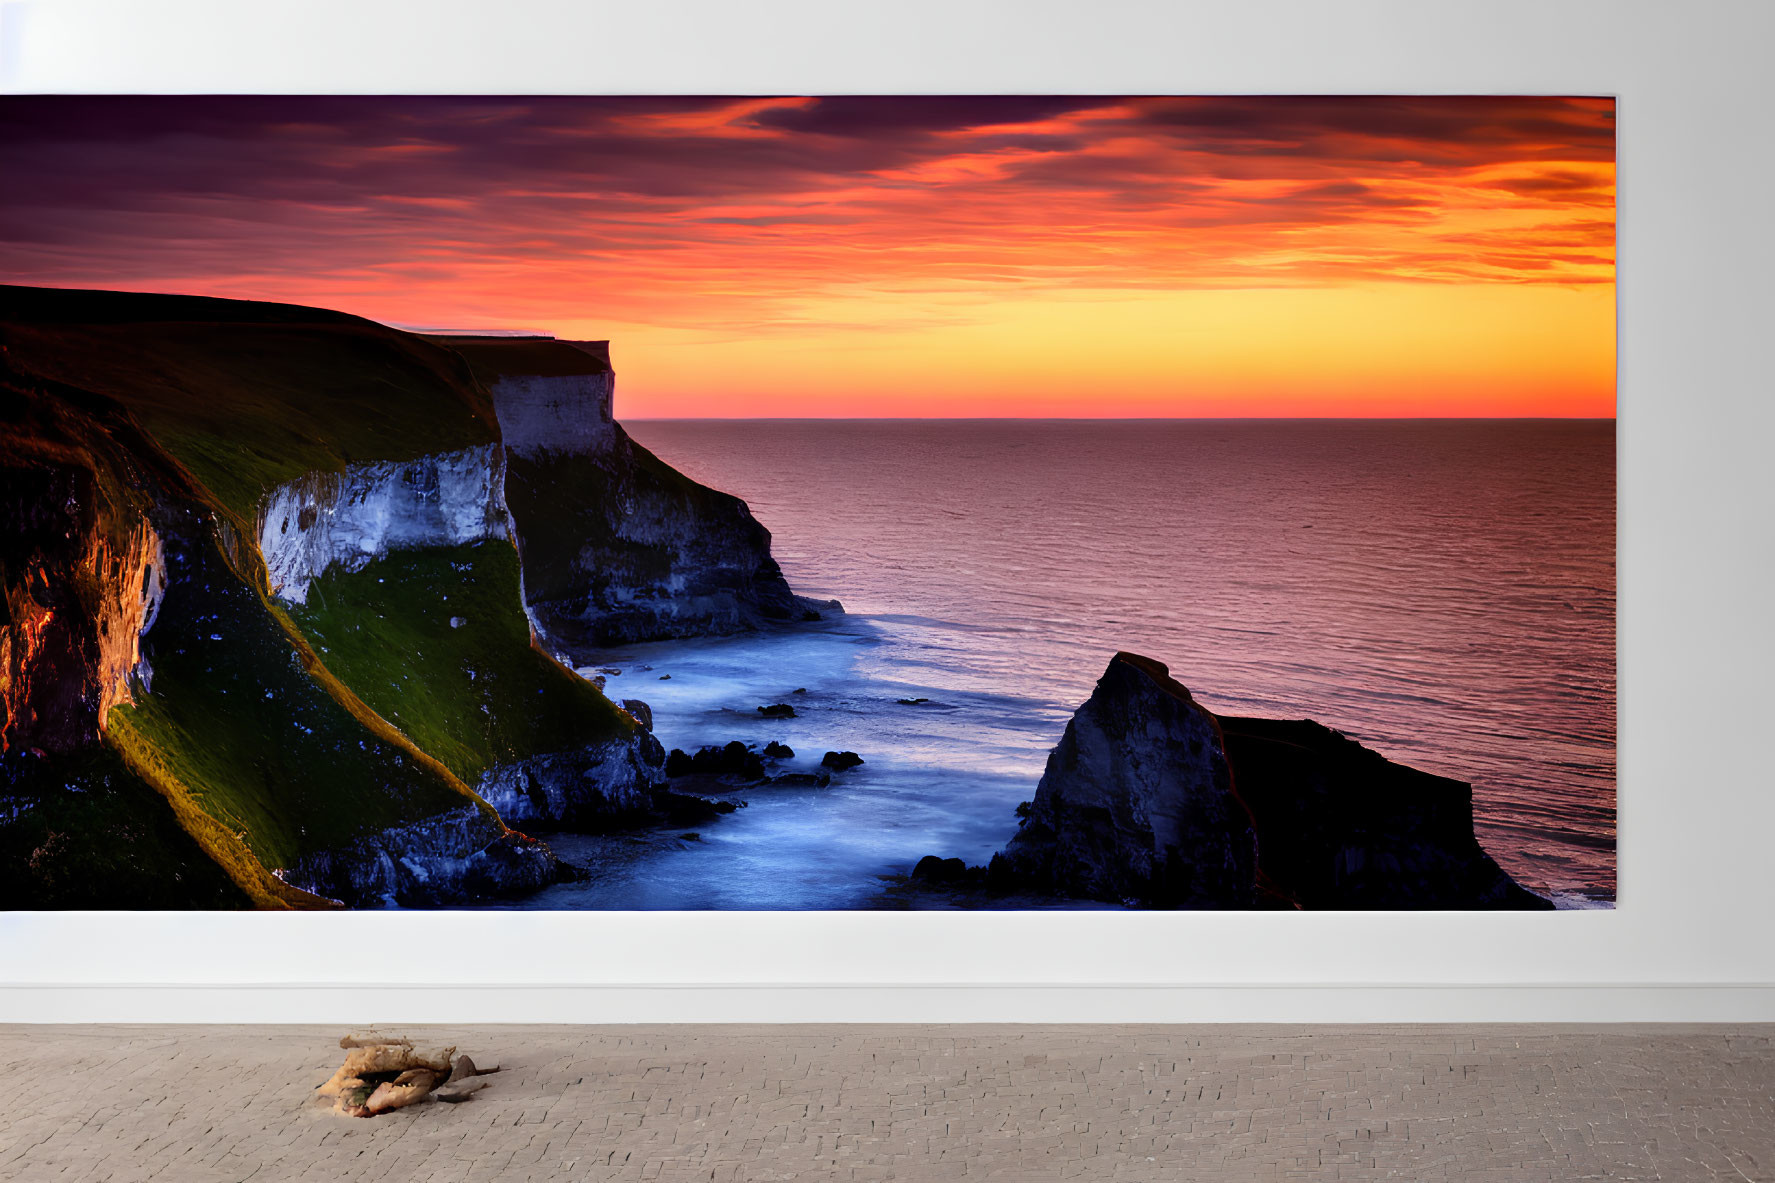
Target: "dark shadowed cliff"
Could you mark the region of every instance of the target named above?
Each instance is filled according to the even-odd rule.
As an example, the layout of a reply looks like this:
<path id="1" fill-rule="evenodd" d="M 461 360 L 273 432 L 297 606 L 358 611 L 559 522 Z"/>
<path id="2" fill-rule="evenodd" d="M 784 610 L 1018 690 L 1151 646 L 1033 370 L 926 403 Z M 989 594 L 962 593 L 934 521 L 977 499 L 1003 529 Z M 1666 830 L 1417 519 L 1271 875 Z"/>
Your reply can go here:
<path id="1" fill-rule="evenodd" d="M 1236 793 L 1215 721 L 1157 662 L 1124 653 L 1111 662 L 1091 698 L 1074 715 L 1050 757 L 1024 824 L 1004 851 L 1002 862 L 1024 885 L 1059 894 L 1163 907 L 1246 908 L 1254 906 L 1258 847 L 1252 817 Z"/>
<path id="2" fill-rule="evenodd" d="M 1134 654 L 1118 653 L 1052 753 L 1020 828 L 982 876 L 989 889 L 1121 902 L 1144 907 L 1358 909 L 1545 909 L 1552 905 L 1515 883 L 1479 845 L 1473 830 L 1471 786 L 1396 764 L 1316 722 L 1217 717 L 1198 704 L 1161 663 Z M 921 878 L 973 879 L 930 860 Z"/>

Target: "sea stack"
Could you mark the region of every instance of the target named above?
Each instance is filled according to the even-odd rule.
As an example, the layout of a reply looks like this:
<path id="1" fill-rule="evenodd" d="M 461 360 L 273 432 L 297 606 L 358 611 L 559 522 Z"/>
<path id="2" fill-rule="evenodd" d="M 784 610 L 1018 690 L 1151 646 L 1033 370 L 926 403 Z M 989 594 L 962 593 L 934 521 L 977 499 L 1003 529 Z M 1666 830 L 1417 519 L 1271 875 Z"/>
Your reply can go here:
<path id="1" fill-rule="evenodd" d="M 1257 838 L 1252 817 L 1235 792 L 1217 723 L 1158 661 L 1120 652 L 1110 663 L 1089 700 L 1078 709 L 1051 755 L 1023 825 L 997 862 L 1022 886 L 1058 894 L 1165 908 L 1253 908 L 1255 901 Z"/>
<path id="2" fill-rule="evenodd" d="M 1402 766 L 1317 723 L 1215 716 L 1198 704 L 1161 662 L 1119 652 L 1053 751 L 1019 831 L 993 861 L 986 881 L 996 890 L 1028 891 L 1160 908 L 1440 909 L 1547 909 L 1553 905 L 1518 884 L 1481 848 L 1473 831 L 1471 785 Z"/>

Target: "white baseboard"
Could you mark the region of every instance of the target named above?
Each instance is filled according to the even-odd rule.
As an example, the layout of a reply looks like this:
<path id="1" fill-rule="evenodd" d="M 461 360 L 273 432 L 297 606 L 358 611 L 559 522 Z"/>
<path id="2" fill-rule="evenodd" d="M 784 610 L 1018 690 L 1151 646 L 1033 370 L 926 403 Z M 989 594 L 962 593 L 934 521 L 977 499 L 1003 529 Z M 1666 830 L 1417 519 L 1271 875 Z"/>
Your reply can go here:
<path id="1" fill-rule="evenodd" d="M 0 983 L 0 1022 L 23 1023 L 552 1023 L 559 1024 L 698 1023 L 1207 1023 L 1775 1022 L 1775 983 L 1393 984 L 857 984 L 851 983 L 601 984 Z"/>

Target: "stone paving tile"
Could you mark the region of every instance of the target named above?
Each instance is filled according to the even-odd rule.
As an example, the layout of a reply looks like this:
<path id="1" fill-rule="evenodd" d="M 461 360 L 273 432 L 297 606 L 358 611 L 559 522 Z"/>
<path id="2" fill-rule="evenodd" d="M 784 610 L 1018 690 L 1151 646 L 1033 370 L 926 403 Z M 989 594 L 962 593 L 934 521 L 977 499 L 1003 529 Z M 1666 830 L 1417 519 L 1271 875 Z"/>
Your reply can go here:
<path id="1" fill-rule="evenodd" d="M 338 1065 L 337 1030 L 309 1027 L 0 1027 L 0 1064 L 12 1096 L 0 1112 L 0 1179 L 65 1183 L 343 1183 L 355 1180 L 423 1180 L 427 1183 L 653 1180 L 663 1183 L 1050 1181 L 1223 1181 L 1458 1180 L 1464 1183 L 1569 1183 L 1587 1179 L 1775 1181 L 1775 1026 L 1165 1027 L 1107 1026 L 738 1026 L 398 1028 L 424 1042 L 448 1043 L 505 1067 L 471 1103 L 429 1104 L 372 1120 L 338 1118 L 310 1093 Z"/>

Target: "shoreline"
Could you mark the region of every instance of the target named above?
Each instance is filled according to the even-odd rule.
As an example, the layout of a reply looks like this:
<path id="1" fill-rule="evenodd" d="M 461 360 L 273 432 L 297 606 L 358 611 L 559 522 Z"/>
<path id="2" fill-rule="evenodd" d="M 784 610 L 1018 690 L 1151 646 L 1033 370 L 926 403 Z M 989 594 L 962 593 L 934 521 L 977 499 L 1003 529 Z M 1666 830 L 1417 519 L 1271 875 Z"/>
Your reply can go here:
<path id="1" fill-rule="evenodd" d="M 702 827 L 653 826 L 641 831 L 606 835 L 540 834 L 570 862 L 615 857 L 615 864 L 593 868 L 590 882 L 551 887 L 530 898 L 485 906 L 497 909 L 674 910 L 689 907 L 777 910 L 932 910 L 1119 909 L 1093 901 L 1013 896 L 986 902 L 948 899 L 928 891 L 909 891 L 911 868 L 941 839 L 902 829 L 898 854 L 884 849 L 851 866 L 820 865 L 825 882 L 800 895 L 727 883 L 718 898 L 735 901 L 695 903 L 695 881 L 725 879 L 732 847 L 764 855 L 777 835 L 793 836 L 771 877 L 793 879 L 809 870 L 801 862 L 805 827 L 783 813 L 812 809 L 832 840 L 856 823 L 842 805 L 906 794 L 927 798 L 922 804 L 967 811 L 981 822 L 981 841 L 967 850 L 971 862 L 985 863 L 1014 830 L 1009 806 L 997 823 L 960 784 L 947 797 L 937 779 L 965 750 L 964 729 L 978 724 L 987 699 L 1022 705 L 1027 741 L 1018 773 L 999 781 L 1001 803 L 1028 799 L 1071 710 L 1061 704 L 974 693 L 889 678 L 870 660 L 895 645 L 892 627 L 979 630 L 977 626 L 903 613 L 846 612 L 819 623 L 780 625 L 756 633 L 652 642 L 606 649 L 574 672 L 602 679 L 612 697 L 639 697 L 653 709 L 655 735 L 667 750 L 730 742 L 788 741 L 796 757 L 771 768 L 772 773 L 814 771 L 826 743 L 853 747 L 864 755 L 868 772 L 821 789 L 699 783 L 690 790 L 746 805 Z M 947 748 L 919 749 L 928 766 L 888 752 L 868 752 L 854 736 L 908 720 L 940 721 L 931 738 Z M 1613 910 L 1617 903 L 1575 890 L 1542 891 L 1559 910 Z M 760 719 L 756 707 L 781 698 L 797 704 L 794 719 Z M 1499 854 L 1480 832 L 1476 834 L 1487 853 Z M 848 902 L 767 902 L 819 898 Z"/>

